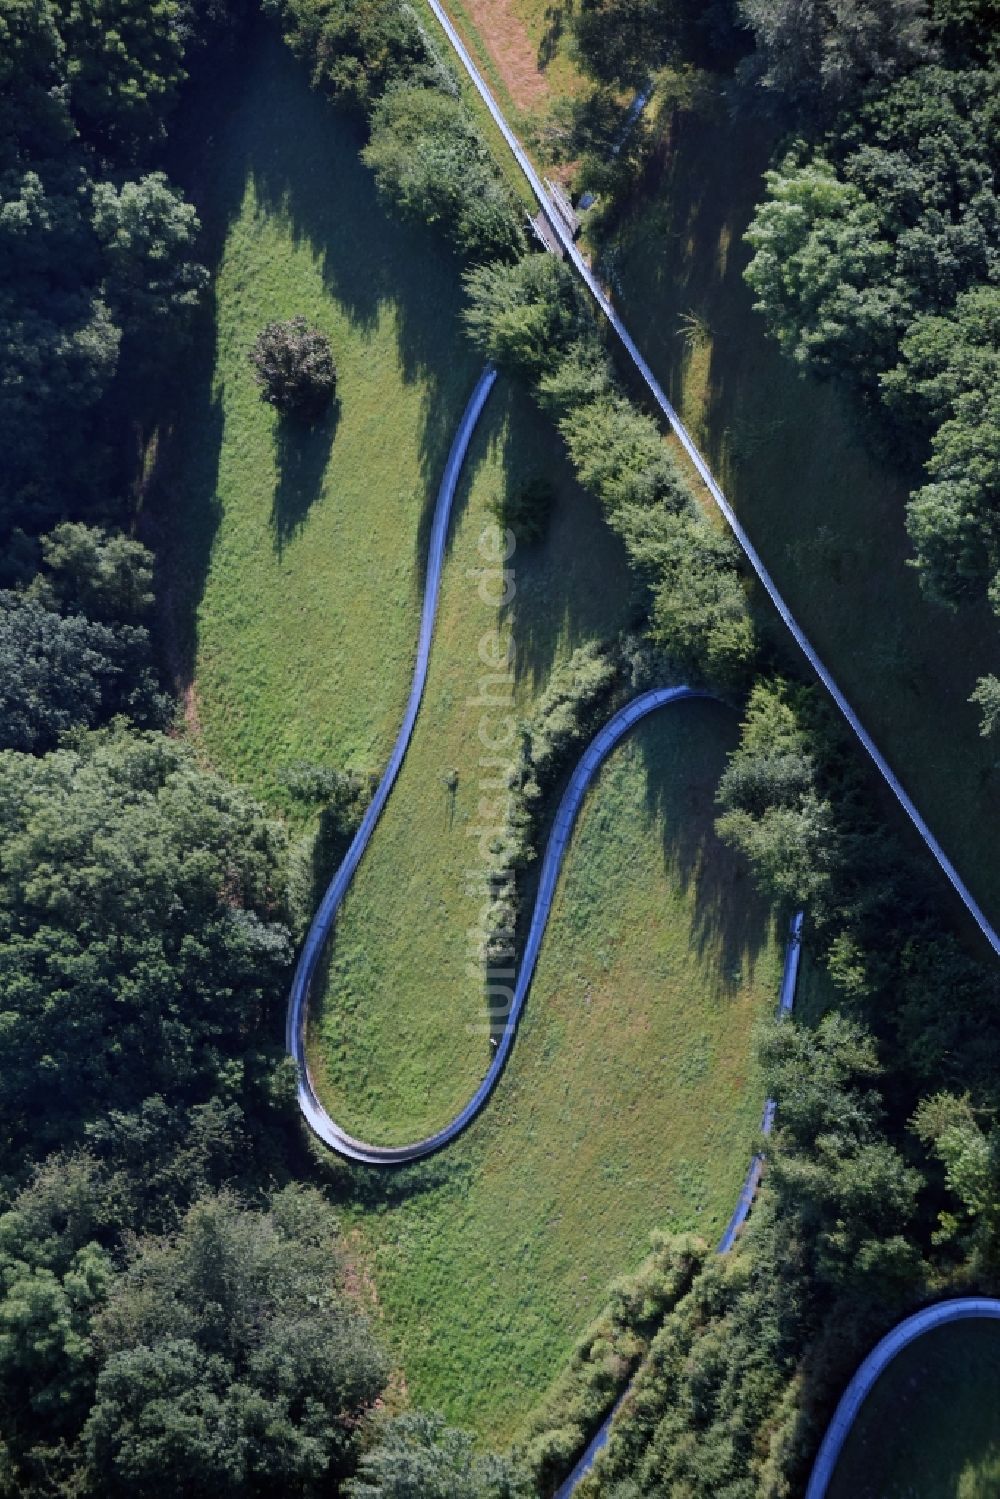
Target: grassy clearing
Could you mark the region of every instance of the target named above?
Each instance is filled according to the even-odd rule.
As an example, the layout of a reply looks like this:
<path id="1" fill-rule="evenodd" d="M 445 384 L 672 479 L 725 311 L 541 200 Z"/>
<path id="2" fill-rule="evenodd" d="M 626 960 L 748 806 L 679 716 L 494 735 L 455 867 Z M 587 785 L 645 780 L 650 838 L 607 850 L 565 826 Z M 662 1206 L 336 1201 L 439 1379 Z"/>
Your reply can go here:
<path id="1" fill-rule="evenodd" d="M 282 807 L 281 765 L 295 759 L 378 767 L 395 733 L 410 676 L 429 518 L 447 447 L 478 368 L 459 335 L 457 268 L 429 237 L 382 215 L 349 126 L 307 91 L 297 66 L 265 31 L 239 57 L 239 91 L 189 115 L 189 159 L 202 161 L 193 181 L 219 272 L 179 407 L 159 436 L 155 520 L 168 564 L 170 641 L 180 679 L 194 682 L 189 717 L 208 757 Z M 609 1277 L 642 1259 L 651 1227 L 666 1223 L 718 1232 L 729 1213 L 760 1112 L 759 1086 L 746 1064 L 753 1016 L 774 1003 L 780 954 L 741 874 L 711 835 L 711 794 L 736 722 L 717 708 L 691 705 L 642 729 L 616 756 L 591 799 L 572 851 L 515 1061 L 486 1116 L 448 1156 L 399 1177 L 372 1179 L 330 1167 L 347 1189 L 345 1203 L 413 1396 L 498 1439 L 514 1429 L 604 1299 Z M 468 830 L 478 796 L 478 723 L 467 698 L 482 670 L 476 647 L 498 616 L 467 574 L 492 500 L 527 477 L 548 476 L 557 494 L 547 537 L 514 554 L 517 596 L 501 622 L 516 642 L 517 678 L 490 718 L 528 712 L 556 660 L 586 639 L 618 630 L 629 616 L 629 588 L 620 552 L 566 470 L 553 434 L 513 392 L 497 387 L 458 501 L 425 706 L 396 794 L 361 871 L 333 953 L 333 1004 L 318 1019 L 332 1085 L 355 1126 L 388 1122 L 401 1133 L 447 1114 L 485 1065 L 481 981 L 466 972 Z M 301 445 L 286 442 L 250 382 L 244 352 L 265 320 L 302 311 L 331 334 L 341 378 L 337 422 Z"/>
<path id="2" fill-rule="evenodd" d="M 202 744 L 213 761 L 280 804 L 280 767 L 296 758 L 367 769 L 380 766 L 395 735 L 410 676 L 421 594 L 426 528 L 450 440 L 480 366 L 460 332 L 461 294 L 456 264 L 424 231 L 400 224 L 382 212 L 351 125 L 307 89 L 299 67 L 276 38 L 261 30 L 241 58 L 240 88 L 190 123 L 200 165 L 193 186 L 218 264 L 214 293 L 160 468 L 158 510 L 167 535 L 174 649 L 179 676 L 194 680 Z M 301 312 L 329 333 L 339 370 L 338 403 L 331 419 L 306 436 L 285 430 L 258 398 L 245 353 L 263 322 Z"/>
<path id="3" fill-rule="evenodd" d="M 741 276 L 748 256 L 741 243 L 773 144 L 762 131 L 729 119 L 721 105 L 716 115 L 681 115 L 667 169 L 654 193 L 618 230 L 607 260 L 623 314 L 653 367 L 711 462 L 792 609 L 974 892 L 996 919 L 1000 916 L 1000 871 L 993 851 L 1000 762 L 979 735 L 977 716 L 966 700 L 976 677 L 995 661 L 996 625 L 985 606 L 952 616 L 923 600 L 908 559 L 902 512 L 912 476 L 891 471 L 875 457 L 854 411 L 834 387 L 801 377 L 767 337 Z"/>
<path id="4" fill-rule="evenodd" d="M 478 831 L 498 794 L 486 783 L 497 771 L 481 764 L 488 755 L 479 734 L 511 744 L 517 718 L 530 713 L 534 697 L 545 686 L 553 664 L 586 640 L 608 638 L 627 623 L 630 587 L 623 557 L 596 510 L 559 465 L 557 439 L 511 397 L 500 392 L 477 435 L 458 496 L 424 703 L 403 771 L 340 917 L 324 999 L 313 1007 L 310 1041 L 315 1076 L 328 1107 L 355 1133 L 383 1141 L 412 1139 L 448 1119 L 478 1082 L 489 1057 L 483 978 L 470 935 L 485 897 Z M 509 610 L 493 603 L 500 580 L 480 573 L 496 563 L 479 541 L 497 530 L 491 506 L 504 491 L 530 477 L 547 459 L 549 475 L 560 480 L 555 511 L 543 542 L 517 548 L 508 564 L 517 592 Z M 478 648 L 498 633 L 514 647 L 515 670 L 505 684 L 498 676 Z"/>
<path id="5" fill-rule="evenodd" d="M 830 1499 L 977 1499 L 993 1499 L 1000 1490 L 1000 1328 L 993 1322 L 955 1324 L 938 1329 L 903 1350 L 878 1381 L 847 1441 L 830 1486 Z"/>
<path id="6" fill-rule="evenodd" d="M 752 1024 L 775 1003 L 781 954 L 744 872 L 714 838 L 712 797 L 725 752 L 735 739 L 736 720 L 722 708 L 692 702 L 648 721 L 614 753 L 585 804 L 561 881 L 529 1004 L 510 1067 L 487 1111 L 446 1155 L 393 1177 L 353 1177 L 366 1211 L 355 1219 L 358 1243 L 373 1269 L 387 1334 L 398 1347 L 414 1402 L 437 1406 L 496 1442 L 509 1438 L 555 1373 L 575 1339 L 604 1303 L 608 1280 L 642 1260 L 653 1225 L 700 1231 L 713 1241 L 728 1218 L 744 1173 L 761 1108 L 760 1084 L 748 1062 Z"/>

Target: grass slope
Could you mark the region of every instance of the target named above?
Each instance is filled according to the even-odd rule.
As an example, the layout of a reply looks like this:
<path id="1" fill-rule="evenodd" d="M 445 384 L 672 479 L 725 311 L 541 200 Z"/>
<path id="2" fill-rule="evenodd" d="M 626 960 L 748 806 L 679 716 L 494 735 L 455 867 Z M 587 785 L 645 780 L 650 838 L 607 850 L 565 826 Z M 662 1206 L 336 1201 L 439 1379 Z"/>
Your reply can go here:
<path id="1" fill-rule="evenodd" d="M 954 1324 L 936 1330 L 905 1349 L 879 1379 L 848 1439 L 830 1485 L 829 1499 L 976 1499 L 993 1499 L 1000 1490 L 1000 1327 L 992 1322 Z"/>
<path id="2" fill-rule="evenodd" d="M 501 391 L 494 396 L 474 442 L 456 504 L 425 698 L 405 765 L 338 921 L 326 995 L 313 1007 L 310 1040 L 314 1076 L 328 1107 L 353 1133 L 381 1141 L 411 1140 L 445 1122 L 469 1094 L 485 1069 L 489 1053 L 483 978 L 470 935 L 485 897 L 478 829 L 489 825 L 497 793 L 489 783 L 497 774 L 479 734 L 511 744 L 516 725 L 547 681 L 553 664 L 588 639 L 610 638 L 627 622 L 630 587 L 623 557 L 596 510 L 560 465 L 556 435 L 532 421 L 520 401 Z M 508 486 L 515 487 L 547 458 L 548 473 L 561 481 L 556 509 L 543 543 L 517 547 L 507 566 L 516 592 L 508 610 L 494 606 L 499 580 L 481 572 L 493 565 L 479 539 L 496 531 L 490 503 Z M 514 668 L 507 683 L 490 661 L 489 644 L 498 634 L 514 648 Z"/>
<path id="3" fill-rule="evenodd" d="M 379 767 L 397 728 L 412 665 L 429 517 L 448 445 L 478 368 L 458 332 L 458 268 L 423 234 L 382 214 L 349 126 L 307 91 L 298 67 L 265 31 L 239 56 L 234 93 L 213 82 L 211 106 L 188 111 L 188 156 L 218 275 L 177 408 L 159 435 L 154 511 L 168 565 L 170 640 L 180 680 L 194 680 L 188 715 L 208 756 L 282 806 L 281 766 L 294 759 Z M 642 1258 L 651 1228 L 666 1223 L 718 1232 L 731 1208 L 760 1112 L 759 1085 L 746 1066 L 752 1018 L 774 1003 L 780 955 L 739 871 L 711 835 L 711 792 L 737 726 L 721 709 L 689 705 L 646 726 L 616 754 L 590 801 L 573 847 L 514 1062 L 486 1116 L 449 1155 L 401 1176 L 373 1179 L 333 1166 L 413 1396 L 497 1438 L 512 1431 L 604 1299 L 608 1278 Z M 483 670 L 477 647 L 499 616 L 477 593 L 477 543 L 492 500 L 527 477 L 548 475 L 558 494 L 547 538 L 514 553 L 517 596 L 500 623 L 516 643 L 516 682 L 490 711 L 490 729 L 529 709 L 556 661 L 584 640 L 619 628 L 630 613 L 622 555 L 566 470 L 553 434 L 513 392 L 498 386 L 476 439 L 457 505 L 428 689 L 414 745 L 341 925 L 333 955 L 334 1002 L 319 1022 L 331 1083 L 353 1124 L 406 1132 L 447 1113 L 485 1066 L 481 981 L 467 973 L 469 829 L 479 795 L 479 714 L 468 701 Z M 251 384 L 244 353 L 264 320 L 302 311 L 331 333 L 341 378 L 337 422 L 304 442 L 285 440 Z"/>
<path id="4" fill-rule="evenodd" d="M 614 753 L 586 801 L 563 872 L 532 992 L 510 1066 L 486 1112 L 445 1155 L 391 1177 L 355 1175 L 366 1212 L 356 1220 L 357 1239 L 373 1270 L 387 1333 L 397 1344 L 414 1402 L 436 1406 L 495 1441 L 508 1439 L 551 1380 L 575 1339 L 604 1303 L 609 1279 L 642 1259 L 652 1226 L 695 1229 L 715 1241 L 734 1205 L 760 1117 L 761 1087 L 748 1062 L 753 1021 L 775 1004 L 781 954 L 745 874 L 714 837 L 712 797 L 726 749 L 735 741 L 736 719 L 722 708 L 692 702 L 648 721 Z"/>
<path id="5" fill-rule="evenodd" d="M 913 476 L 893 472 L 876 459 L 855 412 L 834 386 L 800 376 L 767 337 L 741 276 L 748 254 L 740 241 L 755 205 L 772 143 L 762 130 L 731 120 L 721 104 L 716 114 L 681 114 L 665 172 L 650 200 L 637 208 L 618 233 L 608 261 L 623 315 L 716 472 L 794 613 L 962 874 L 995 921 L 1000 917 L 1000 869 L 993 853 L 1000 761 L 979 735 L 977 713 L 966 701 L 974 682 L 995 657 L 996 624 L 985 607 L 951 615 L 923 599 L 909 557 L 902 512 Z"/>
<path id="6" fill-rule="evenodd" d="M 412 667 L 429 518 L 448 446 L 481 364 L 460 335 L 460 284 L 455 264 L 427 232 L 401 225 L 382 211 L 351 125 L 307 89 L 300 69 L 278 40 L 262 30 L 243 55 L 241 86 L 226 106 L 191 126 L 208 140 L 193 188 L 218 262 L 213 302 L 192 361 L 190 383 L 161 467 L 160 506 L 170 513 L 170 574 L 179 675 L 193 676 L 202 741 L 212 760 L 271 798 L 278 794 L 281 766 L 297 758 L 374 769 L 384 761 L 398 725 Z M 284 427 L 258 398 L 245 353 L 265 321 L 302 312 L 330 335 L 338 368 L 338 403 L 330 420 L 306 436 Z"/>

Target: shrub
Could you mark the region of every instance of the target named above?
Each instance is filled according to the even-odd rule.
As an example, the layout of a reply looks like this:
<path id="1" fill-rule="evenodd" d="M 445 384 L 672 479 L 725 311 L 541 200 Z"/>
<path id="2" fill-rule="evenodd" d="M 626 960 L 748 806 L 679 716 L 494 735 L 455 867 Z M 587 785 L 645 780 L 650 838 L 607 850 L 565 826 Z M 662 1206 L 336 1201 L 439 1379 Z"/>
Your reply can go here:
<path id="1" fill-rule="evenodd" d="M 625 1386 L 665 1316 L 690 1289 L 708 1254 L 706 1245 L 697 1238 L 653 1233 L 652 1252 L 633 1274 L 614 1282 L 609 1289 L 607 1306 L 576 1344 L 568 1361 L 523 1428 L 526 1461 L 540 1492 L 549 1494 L 558 1484 Z"/>
<path id="2" fill-rule="evenodd" d="M 531 381 L 556 369 L 567 345 L 590 329 L 586 309 L 570 270 L 555 257 L 542 253 L 527 256 L 512 265 L 485 265 L 466 275 L 468 304 L 464 317 L 474 342 L 481 351 L 504 368 Z"/>
<path id="3" fill-rule="evenodd" d="M 336 386 L 336 370 L 329 341 L 319 329 L 309 326 L 304 317 L 298 316 L 289 320 L 269 323 L 259 334 L 249 355 L 261 393 L 261 400 L 273 406 L 284 416 L 294 415 L 310 420 L 317 418 L 333 397 Z"/>
<path id="4" fill-rule="evenodd" d="M 570 269 L 551 255 L 530 255 L 513 265 L 485 265 L 467 274 L 465 320 L 475 344 L 492 360 L 533 385 L 541 407 L 554 416 L 580 484 L 598 498 L 613 530 L 622 538 L 633 568 L 647 588 L 651 641 L 663 652 L 673 673 L 727 690 L 744 686 L 756 655 L 755 633 L 736 546 L 705 515 L 652 417 L 633 404 L 621 387 Z"/>
<path id="5" fill-rule="evenodd" d="M 519 902 L 518 873 L 536 858 L 545 801 L 574 750 L 592 729 L 601 709 L 605 709 L 620 679 L 623 663 L 619 653 L 593 643 L 577 649 L 567 664 L 554 673 L 532 719 L 521 725 L 520 741 L 506 773 L 506 804 L 503 828 L 497 830 L 489 879 L 489 906 L 483 929 L 483 957 L 489 965 L 509 962 L 514 954 Z"/>
<path id="6" fill-rule="evenodd" d="M 441 226 L 460 253 L 474 260 L 512 259 L 525 250 L 519 210 L 472 118 L 459 100 L 442 91 L 420 87 L 399 87 L 388 92 L 374 109 L 371 141 L 363 153 L 364 162 L 374 171 L 379 190 L 408 215 Z"/>

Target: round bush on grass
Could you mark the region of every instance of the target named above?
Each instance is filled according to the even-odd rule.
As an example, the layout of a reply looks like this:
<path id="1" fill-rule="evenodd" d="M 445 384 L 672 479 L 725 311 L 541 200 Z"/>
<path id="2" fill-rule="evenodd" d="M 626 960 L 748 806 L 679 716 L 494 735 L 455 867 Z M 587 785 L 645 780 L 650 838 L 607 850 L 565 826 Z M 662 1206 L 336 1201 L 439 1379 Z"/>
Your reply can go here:
<path id="1" fill-rule="evenodd" d="M 273 406 L 284 416 L 294 415 L 309 420 L 317 418 L 331 401 L 336 389 L 336 369 L 329 340 L 319 329 L 309 325 L 304 317 L 298 316 L 289 320 L 271 322 L 261 330 L 249 354 L 263 402 Z"/>

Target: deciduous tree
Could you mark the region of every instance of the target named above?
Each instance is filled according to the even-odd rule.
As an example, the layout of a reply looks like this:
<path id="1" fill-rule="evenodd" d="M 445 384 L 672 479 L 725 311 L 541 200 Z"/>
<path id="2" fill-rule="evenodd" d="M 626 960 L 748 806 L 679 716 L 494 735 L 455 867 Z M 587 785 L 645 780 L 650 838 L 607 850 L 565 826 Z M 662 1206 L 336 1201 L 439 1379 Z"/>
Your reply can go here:
<path id="1" fill-rule="evenodd" d="M 309 325 L 304 317 L 298 316 L 288 320 L 269 323 L 259 334 L 249 354 L 262 400 L 273 407 L 283 416 L 298 416 L 308 421 L 316 419 L 332 400 L 336 386 L 336 369 L 329 340 L 322 331 Z"/>
<path id="2" fill-rule="evenodd" d="M 336 1220 L 319 1191 L 290 1187 L 276 1194 L 265 1213 L 246 1209 L 228 1194 L 202 1199 L 192 1207 L 175 1236 L 141 1243 L 98 1317 L 96 1335 L 103 1362 L 83 1437 L 97 1490 L 110 1495 L 173 1496 L 180 1486 L 191 1498 L 326 1492 L 351 1453 L 357 1423 L 382 1391 L 388 1368 L 365 1317 L 344 1292 Z"/>

